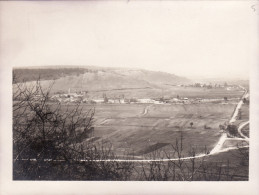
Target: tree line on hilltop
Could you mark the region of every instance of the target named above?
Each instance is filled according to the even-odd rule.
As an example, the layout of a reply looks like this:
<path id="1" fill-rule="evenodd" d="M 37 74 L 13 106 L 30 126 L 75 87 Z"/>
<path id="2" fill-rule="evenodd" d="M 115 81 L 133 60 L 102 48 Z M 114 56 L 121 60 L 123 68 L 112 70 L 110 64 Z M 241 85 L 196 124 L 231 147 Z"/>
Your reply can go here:
<path id="1" fill-rule="evenodd" d="M 90 73 L 94 72 L 94 73 L 98 71 L 85 68 L 56 68 L 58 69 L 50 68 L 39 69 L 21 68 L 16 68 L 14 69 L 13 70 L 13 75 L 15 75 L 17 77 L 14 82 L 17 83 L 21 82 L 34 81 L 38 80 L 40 77 L 40 80 L 54 80 L 58 79 L 62 77 L 69 76 L 74 76 L 74 75 L 78 76 L 85 73 L 90 72 Z"/>

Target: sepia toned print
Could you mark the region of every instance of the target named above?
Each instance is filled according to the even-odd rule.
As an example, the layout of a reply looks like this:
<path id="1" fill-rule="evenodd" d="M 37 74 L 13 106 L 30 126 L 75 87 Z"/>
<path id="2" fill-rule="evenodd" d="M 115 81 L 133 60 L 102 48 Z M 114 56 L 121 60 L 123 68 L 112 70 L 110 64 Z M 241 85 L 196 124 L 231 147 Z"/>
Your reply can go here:
<path id="1" fill-rule="evenodd" d="M 167 73 L 135 69 L 84 67 L 41 67 L 33 68 L 14 68 L 13 74 L 13 180 L 134 180 L 141 181 L 145 180 L 166 181 L 211 181 L 248 180 L 249 152 L 249 81 L 232 80 L 227 82 L 223 80 L 199 82 Z"/>
<path id="2" fill-rule="evenodd" d="M 0 139 L 0 194 L 193 194 L 258 194 L 256 184 L 258 180 L 257 169 L 258 131 L 256 117 L 258 113 L 257 101 L 259 94 L 255 88 L 258 83 L 255 78 L 258 73 L 258 7 L 256 1 L 244 1 L 0 1 L 0 94 L 1 98 L 0 115 L 1 134 Z"/>

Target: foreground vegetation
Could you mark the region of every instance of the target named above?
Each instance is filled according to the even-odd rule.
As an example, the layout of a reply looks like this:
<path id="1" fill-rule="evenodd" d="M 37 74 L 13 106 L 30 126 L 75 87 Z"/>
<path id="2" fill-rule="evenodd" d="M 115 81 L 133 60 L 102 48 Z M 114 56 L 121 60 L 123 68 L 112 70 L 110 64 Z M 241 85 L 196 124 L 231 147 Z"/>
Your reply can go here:
<path id="1" fill-rule="evenodd" d="M 136 161 L 126 160 L 134 158 L 134 153 L 129 156 L 125 153 L 123 161 L 118 161 L 119 157 L 113 151 L 113 145 L 107 142 L 96 143 L 93 138 L 93 134 L 95 130 L 93 125 L 95 112 L 94 108 L 85 109 L 79 105 L 65 109 L 60 103 L 52 104 L 48 103 L 51 87 L 43 88 L 38 81 L 36 85 L 30 86 L 19 83 L 16 84 L 16 89 L 13 94 L 13 98 L 20 100 L 13 103 L 13 179 L 16 180 L 173 180 L 180 181 L 203 180 L 248 180 L 248 150 L 240 148 L 231 155 L 231 159 L 227 157 L 216 160 L 211 157 L 194 158 L 197 154 L 197 148 L 189 148 L 189 152 L 188 156 L 193 157 L 186 160 L 182 159 L 186 156 L 184 138 L 185 134 L 181 133 L 180 139 L 176 138 L 173 144 L 167 146 L 171 148 L 171 152 L 160 150 L 149 152 L 150 159 L 161 159 L 161 155 L 165 159 L 175 158 L 174 160 L 160 161 Z M 237 170 L 242 174 L 237 176 Z M 205 147 L 203 153 L 207 153 Z M 40 94 L 40 99 L 36 98 Z"/>

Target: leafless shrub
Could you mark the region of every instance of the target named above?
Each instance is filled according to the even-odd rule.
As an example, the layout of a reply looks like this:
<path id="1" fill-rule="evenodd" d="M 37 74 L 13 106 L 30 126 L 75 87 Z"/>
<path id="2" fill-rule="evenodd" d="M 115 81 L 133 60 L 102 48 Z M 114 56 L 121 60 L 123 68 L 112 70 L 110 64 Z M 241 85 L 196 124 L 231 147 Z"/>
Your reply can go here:
<path id="1" fill-rule="evenodd" d="M 124 180 L 128 179 L 131 173 L 132 163 L 119 163 L 115 161 L 102 161 L 103 159 L 116 158 L 111 149 L 103 145 L 98 148 L 90 141 L 85 141 L 93 136 L 94 130 L 93 124 L 95 109 L 86 109 L 80 104 L 76 104 L 71 106 L 49 101 L 51 88 L 54 83 L 44 89 L 39 80 L 30 85 L 25 83 L 20 83 L 14 82 L 13 91 L 13 175 L 14 179 L 26 179 L 33 180 L 37 179 L 82 180 Z"/>
<path id="2" fill-rule="evenodd" d="M 137 173 L 136 180 L 161 181 L 165 181 L 169 180 L 174 181 L 220 181 L 243 180 L 247 180 L 248 178 L 247 172 L 243 173 L 240 173 L 240 166 L 235 166 L 235 162 L 246 158 L 246 154 L 242 158 L 242 153 L 232 162 L 219 158 L 220 160 L 211 159 L 212 157 L 205 155 L 209 153 L 205 146 L 203 155 L 199 156 L 196 148 L 191 148 L 187 158 L 184 155 L 183 141 L 183 137 L 181 134 L 180 140 L 176 139 L 174 144 L 171 145 L 172 149 L 172 155 L 167 155 L 162 149 L 160 152 L 152 153 L 154 154 L 149 156 L 155 159 L 159 159 L 162 153 L 166 154 L 166 161 L 161 160 L 148 162 L 150 163 L 142 162 L 139 166 L 135 166 L 135 170 Z"/>
<path id="3" fill-rule="evenodd" d="M 49 101 L 50 90 L 53 84 L 44 89 L 38 80 L 34 84 L 30 85 L 14 82 L 13 93 L 13 178 L 21 180 L 25 179 L 28 180 L 144 180 L 165 181 L 169 180 L 176 181 L 195 181 L 207 180 L 212 181 L 224 180 L 247 179 L 247 175 L 241 176 L 236 174 L 239 167 L 233 167 L 229 161 L 225 162 L 210 162 L 206 147 L 200 158 L 196 148 L 191 148 L 187 159 L 183 146 L 183 135 L 172 144 L 170 154 L 162 150 L 156 150 L 150 154 L 149 159 L 161 159 L 155 161 L 136 163 L 129 161 L 117 161 L 117 156 L 113 153 L 112 143 L 102 142 L 98 144 L 92 141 L 94 134 L 93 124 L 95 111 L 94 108 L 90 109 L 86 109 L 80 104 L 75 104 L 71 106 Z M 241 162 L 241 166 L 248 166 L 249 156 L 248 150 L 240 146 L 237 157 Z"/>
<path id="4" fill-rule="evenodd" d="M 236 157 L 237 160 L 238 158 L 238 163 L 242 166 L 248 166 L 249 164 L 249 149 L 248 147 L 244 147 L 249 145 L 248 141 L 243 141 L 239 144 L 237 144 L 237 148 L 238 148 L 236 152 L 231 152 L 232 156 Z"/>

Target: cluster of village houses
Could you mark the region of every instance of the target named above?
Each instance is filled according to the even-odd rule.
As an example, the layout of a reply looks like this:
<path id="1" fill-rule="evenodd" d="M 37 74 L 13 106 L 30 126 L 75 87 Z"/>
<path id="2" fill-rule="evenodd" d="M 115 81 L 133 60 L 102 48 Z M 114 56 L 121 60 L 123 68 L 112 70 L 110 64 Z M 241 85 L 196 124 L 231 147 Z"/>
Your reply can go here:
<path id="1" fill-rule="evenodd" d="M 53 95 L 51 98 L 52 101 L 67 102 L 78 102 L 94 104 L 98 103 L 117 104 L 115 103 L 122 104 L 139 103 L 156 104 L 160 104 L 176 102 L 188 101 L 188 98 L 184 98 L 178 99 L 179 98 L 167 99 L 162 98 L 156 99 L 152 99 L 144 98 L 146 99 L 128 98 L 104 98 L 94 99 L 84 98 L 84 95 L 78 94 L 64 94 L 60 95 Z"/>
<path id="2" fill-rule="evenodd" d="M 233 85 L 228 85 L 227 83 L 221 84 L 213 84 L 215 85 L 210 84 L 194 83 L 196 84 L 180 85 L 177 86 L 181 87 L 188 87 L 203 88 L 211 89 L 214 88 L 225 88 L 227 90 L 235 90 L 239 88 L 239 86 Z"/>
<path id="3" fill-rule="evenodd" d="M 129 98 L 121 97 L 107 98 L 106 94 L 103 94 L 103 98 L 93 99 L 86 97 L 86 93 L 85 92 L 81 92 L 71 93 L 69 88 L 68 93 L 61 94 L 57 94 L 53 95 L 50 99 L 52 101 L 56 101 L 66 103 L 70 103 L 68 102 L 75 103 L 85 103 L 94 104 L 99 103 L 116 104 L 123 104 L 138 103 L 157 104 L 161 104 L 173 102 L 178 102 L 187 101 L 190 99 L 186 98 L 171 98 L 173 99 L 167 98 L 153 98 L 155 99 L 145 98 L 140 99 L 134 98 Z M 202 98 L 197 98 L 200 99 Z"/>
<path id="4" fill-rule="evenodd" d="M 190 99 L 186 97 L 181 97 L 177 96 L 176 98 L 163 98 L 165 97 L 159 98 L 129 98 L 121 97 L 107 98 L 105 94 L 103 98 L 93 99 L 87 98 L 84 93 L 79 92 L 79 93 L 56 94 L 49 99 L 52 101 L 56 101 L 64 103 L 79 103 L 98 104 L 102 103 L 109 104 L 129 104 L 133 103 L 148 104 L 156 104 L 177 103 L 186 103 L 205 102 L 210 101 L 210 102 L 214 101 L 218 101 L 218 99 L 206 99 L 198 98 Z"/>
<path id="5" fill-rule="evenodd" d="M 178 95 L 176 98 L 147 98 L 140 99 L 134 98 L 116 97 L 118 98 L 107 98 L 106 94 L 103 95 L 103 98 L 95 99 L 91 99 L 87 97 L 86 96 L 86 92 L 82 92 L 82 91 L 74 93 L 71 93 L 69 88 L 68 93 L 58 94 L 53 95 L 51 98 L 52 101 L 56 101 L 66 103 L 72 102 L 79 103 L 88 103 L 92 104 L 99 103 L 106 103 L 111 104 L 116 103 L 120 104 L 139 103 L 155 104 L 176 103 L 185 103 L 206 102 L 211 102 L 220 100 L 218 99 L 204 99 L 200 98 L 190 99 L 186 97 L 181 97 L 181 99 Z M 225 87 L 226 90 L 232 90 L 237 88 L 239 86 L 222 86 L 218 85 L 215 87 Z M 191 86 L 194 87 L 198 87 L 211 86 L 209 85 L 202 85 L 198 83 L 195 84 Z"/>

